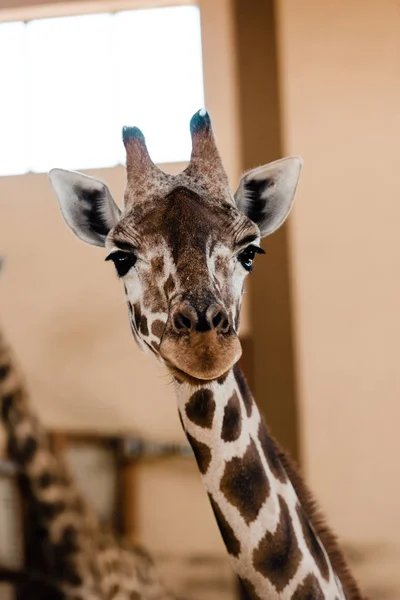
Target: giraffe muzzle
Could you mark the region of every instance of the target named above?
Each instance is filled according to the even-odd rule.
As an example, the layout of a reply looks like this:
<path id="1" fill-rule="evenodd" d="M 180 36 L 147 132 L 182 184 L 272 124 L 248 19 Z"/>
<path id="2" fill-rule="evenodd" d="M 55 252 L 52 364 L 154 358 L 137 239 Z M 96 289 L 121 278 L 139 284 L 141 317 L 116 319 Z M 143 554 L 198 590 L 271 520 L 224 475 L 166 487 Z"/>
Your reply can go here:
<path id="1" fill-rule="evenodd" d="M 242 353 L 240 341 L 230 324 L 228 316 L 221 304 L 213 303 L 201 312 L 188 303 L 182 303 L 172 311 L 159 350 L 162 357 L 172 372 L 182 379 L 195 383 L 217 379 L 231 369 L 239 359 Z"/>

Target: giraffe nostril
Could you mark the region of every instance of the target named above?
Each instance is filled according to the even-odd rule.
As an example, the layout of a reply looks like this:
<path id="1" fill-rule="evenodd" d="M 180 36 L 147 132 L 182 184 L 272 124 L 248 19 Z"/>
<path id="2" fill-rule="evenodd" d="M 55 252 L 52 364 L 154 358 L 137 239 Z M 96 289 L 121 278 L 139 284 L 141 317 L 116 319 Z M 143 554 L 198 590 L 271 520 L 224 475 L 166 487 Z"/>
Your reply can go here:
<path id="1" fill-rule="evenodd" d="M 230 327 L 228 318 L 226 313 L 222 306 L 217 304 L 215 304 L 208 307 L 206 315 L 206 319 L 210 327 L 215 330 L 222 333 L 227 333 Z"/>
<path id="2" fill-rule="evenodd" d="M 191 329 L 192 324 L 190 319 L 182 314 L 180 314 L 175 316 L 174 320 L 174 324 L 177 330 L 178 329 Z"/>
<path id="3" fill-rule="evenodd" d="M 229 322 L 227 318 L 224 318 L 221 323 L 220 330 L 225 333 L 227 333 L 229 329 Z"/>
<path id="4" fill-rule="evenodd" d="M 173 324 L 176 330 L 180 332 L 188 331 L 192 330 L 195 326 L 197 322 L 197 316 L 194 310 L 190 307 L 184 307 L 176 311 L 173 317 Z"/>
<path id="5" fill-rule="evenodd" d="M 217 328 L 219 324 L 220 324 L 222 320 L 222 316 L 221 312 L 219 312 L 213 317 L 212 321 L 212 325 L 213 323 L 214 328 Z"/>

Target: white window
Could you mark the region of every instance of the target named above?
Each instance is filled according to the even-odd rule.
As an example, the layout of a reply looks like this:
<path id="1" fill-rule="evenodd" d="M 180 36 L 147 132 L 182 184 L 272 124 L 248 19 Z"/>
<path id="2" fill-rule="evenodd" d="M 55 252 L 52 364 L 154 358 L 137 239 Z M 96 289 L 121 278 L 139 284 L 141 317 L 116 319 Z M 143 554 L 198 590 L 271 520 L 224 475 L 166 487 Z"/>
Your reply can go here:
<path id="1" fill-rule="evenodd" d="M 190 151 L 189 120 L 192 114 L 204 105 L 199 9 L 193 5 L 152 9 L 124 11 L 113 14 L 101 14 L 34 20 L 27 23 L 17 22 L 0 24 L 0 79 L 1 83 L 0 106 L 0 175 L 46 171 L 55 166 L 73 169 L 109 167 L 124 162 L 124 150 L 121 139 L 122 125 L 136 125 L 142 129 L 154 162 L 172 162 L 189 160 Z"/>

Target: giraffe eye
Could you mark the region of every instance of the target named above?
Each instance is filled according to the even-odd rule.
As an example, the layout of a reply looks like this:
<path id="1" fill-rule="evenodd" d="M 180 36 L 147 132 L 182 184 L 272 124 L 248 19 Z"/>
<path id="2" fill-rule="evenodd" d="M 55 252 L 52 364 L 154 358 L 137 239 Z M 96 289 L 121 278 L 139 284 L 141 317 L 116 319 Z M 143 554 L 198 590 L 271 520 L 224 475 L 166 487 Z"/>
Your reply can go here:
<path id="1" fill-rule="evenodd" d="M 252 268 L 254 259 L 256 254 L 264 254 L 265 252 L 259 246 L 251 245 L 244 250 L 238 254 L 238 259 L 241 264 L 246 271 L 252 272 Z"/>
<path id="2" fill-rule="evenodd" d="M 119 277 L 125 276 L 131 268 L 136 264 L 137 258 L 133 253 L 130 253 L 119 251 L 110 254 L 105 260 L 113 262 Z"/>

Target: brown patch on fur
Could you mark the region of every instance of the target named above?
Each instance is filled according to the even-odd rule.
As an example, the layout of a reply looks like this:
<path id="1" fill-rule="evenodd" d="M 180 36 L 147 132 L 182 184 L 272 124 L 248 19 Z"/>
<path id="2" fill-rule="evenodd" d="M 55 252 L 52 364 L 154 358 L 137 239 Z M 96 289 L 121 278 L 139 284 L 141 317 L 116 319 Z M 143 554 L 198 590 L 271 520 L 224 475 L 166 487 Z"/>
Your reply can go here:
<path id="1" fill-rule="evenodd" d="M 253 560 L 254 568 L 269 580 L 275 587 L 278 592 L 281 592 L 287 585 L 295 574 L 301 561 L 302 554 L 299 548 L 291 517 L 286 503 L 282 497 L 278 496 L 280 508 L 280 520 L 274 533 L 267 532 L 253 553 Z"/>
<path id="2" fill-rule="evenodd" d="M 152 274 L 155 277 L 162 277 L 164 272 L 164 259 L 162 255 L 151 260 L 151 264 Z"/>
<path id="3" fill-rule="evenodd" d="M 136 328 L 138 331 L 140 327 L 141 315 L 141 308 L 139 303 L 135 303 L 133 306 L 134 320 L 136 327 Z"/>
<path id="4" fill-rule="evenodd" d="M 162 339 L 161 338 L 163 334 L 165 325 L 164 324 L 161 320 L 157 319 L 152 323 L 151 327 L 151 331 L 153 335 L 160 339 Z"/>
<path id="5" fill-rule="evenodd" d="M 323 577 L 327 581 L 329 581 L 330 575 L 329 565 L 328 564 L 325 555 L 317 538 L 300 504 L 297 504 L 296 510 L 302 529 L 304 538 L 311 555 L 314 559 Z"/>
<path id="6" fill-rule="evenodd" d="M 242 430 L 242 426 L 240 406 L 240 402 L 236 390 L 229 400 L 225 408 L 221 434 L 222 439 L 226 442 L 231 442 L 237 440 L 240 436 Z"/>
<path id="7" fill-rule="evenodd" d="M 314 575 L 309 574 L 297 588 L 292 596 L 292 600 L 324 600 L 324 596 L 318 581 Z"/>
<path id="8" fill-rule="evenodd" d="M 276 452 L 293 486 L 301 505 L 312 525 L 329 558 L 333 569 L 341 583 L 347 600 L 365 600 L 360 591 L 358 586 L 347 565 L 341 550 L 340 549 L 336 537 L 326 524 L 324 519 L 316 502 L 303 480 L 297 468 L 289 457 L 284 451 L 280 449 L 274 438 L 270 435 L 271 441 L 275 447 Z"/>
<path id="9" fill-rule="evenodd" d="M 236 364 L 233 369 L 234 376 L 239 388 L 240 393 L 246 409 L 247 416 L 250 417 L 252 411 L 253 401 L 252 396 L 247 385 L 245 378 L 241 371 L 239 366 Z"/>
<path id="10" fill-rule="evenodd" d="M 287 476 L 285 471 L 276 453 L 275 446 L 273 444 L 263 421 L 261 421 L 259 427 L 258 436 L 267 461 L 272 473 L 277 479 L 283 483 L 287 483 Z"/>
<path id="11" fill-rule="evenodd" d="M 225 518 L 221 510 L 218 505 L 209 493 L 209 499 L 218 525 L 224 542 L 227 549 L 230 554 L 236 557 L 239 555 L 241 548 L 240 542 L 235 535 L 232 528 Z"/>
<path id="12" fill-rule="evenodd" d="M 145 308 L 151 310 L 152 312 L 159 313 L 166 312 L 167 308 L 166 300 L 158 287 L 153 285 L 144 291 L 143 296 L 143 304 Z"/>
<path id="13" fill-rule="evenodd" d="M 164 284 L 164 292 L 166 297 L 169 298 L 175 288 L 175 284 L 173 276 L 170 274 Z"/>
<path id="14" fill-rule="evenodd" d="M 144 315 L 143 315 L 140 320 L 140 331 L 142 335 L 147 336 L 149 335 L 149 333 L 147 321 L 147 317 Z"/>
<path id="15" fill-rule="evenodd" d="M 155 342 L 156 341 L 151 341 L 151 345 L 157 353 L 159 350 L 159 343 Z"/>
<path id="16" fill-rule="evenodd" d="M 242 458 L 236 457 L 227 462 L 221 482 L 220 489 L 230 503 L 236 507 L 248 525 L 255 520 L 262 506 L 270 493 L 270 485 L 261 462 L 257 449 L 252 439 Z"/>
<path id="17" fill-rule="evenodd" d="M 194 453 L 200 472 L 204 475 L 207 471 L 212 457 L 210 448 L 203 443 L 197 440 L 188 433 L 186 431 L 186 435 Z"/>
<path id="18" fill-rule="evenodd" d="M 186 406 L 186 414 L 189 420 L 200 427 L 207 428 L 211 428 L 215 411 L 215 403 L 213 393 L 208 389 L 200 389 L 193 394 Z"/>

